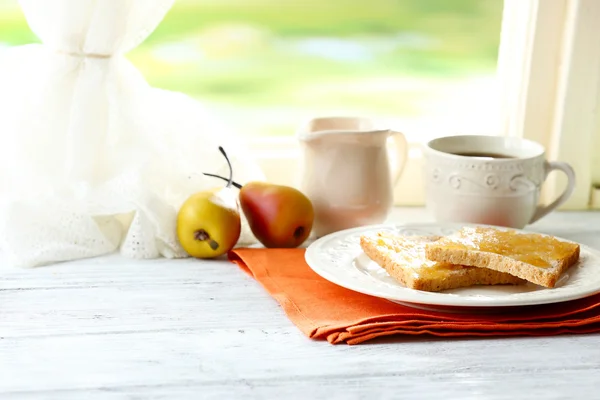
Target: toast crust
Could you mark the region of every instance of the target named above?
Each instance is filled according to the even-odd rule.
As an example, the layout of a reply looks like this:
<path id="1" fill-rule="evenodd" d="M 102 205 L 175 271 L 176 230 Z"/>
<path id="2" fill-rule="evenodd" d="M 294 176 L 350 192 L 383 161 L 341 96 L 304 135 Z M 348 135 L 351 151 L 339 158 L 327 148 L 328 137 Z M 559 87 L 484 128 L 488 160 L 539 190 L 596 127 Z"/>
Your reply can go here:
<path id="1" fill-rule="evenodd" d="M 553 288 L 562 274 L 579 260 L 580 252 L 580 246 L 576 243 L 562 241 L 550 236 L 531 233 L 520 233 L 510 230 L 498 230 L 494 228 L 481 227 L 473 228 L 464 228 L 455 235 L 445 237 L 434 243 L 426 245 L 425 253 L 427 258 L 433 261 L 455 263 L 484 268 L 507 273 L 548 288 Z"/>
<path id="2" fill-rule="evenodd" d="M 389 275 L 406 287 L 412 289 L 433 292 L 478 285 L 522 284 L 526 282 L 515 276 L 506 273 L 484 268 L 480 268 L 427 260 L 425 256 L 425 247 L 428 243 L 432 243 L 441 238 L 434 236 L 425 236 L 405 237 L 392 235 L 384 233 L 378 233 L 372 236 L 363 235 L 360 239 L 360 245 L 367 256 L 388 272 Z"/>

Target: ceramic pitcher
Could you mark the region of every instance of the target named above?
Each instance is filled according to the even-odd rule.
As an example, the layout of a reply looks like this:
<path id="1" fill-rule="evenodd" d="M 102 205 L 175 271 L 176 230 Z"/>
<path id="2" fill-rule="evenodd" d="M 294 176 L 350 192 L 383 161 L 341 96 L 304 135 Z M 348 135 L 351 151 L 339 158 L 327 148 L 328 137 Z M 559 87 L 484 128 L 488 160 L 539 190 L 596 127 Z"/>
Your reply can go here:
<path id="1" fill-rule="evenodd" d="M 404 134 L 388 129 L 375 129 L 372 121 L 366 118 L 346 117 L 327 117 L 312 119 L 298 131 L 298 138 L 302 146 L 303 154 L 301 166 L 300 187 L 312 202 L 315 210 L 315 220 L 312 232 L 318 237 L 340 230 L 384 222 L 393 205 L 393 188 L 400 178 L 407 158 L 408 147 Z M 388 156 L 388 138 L 393 139 L 397 154 L 393 164 Z"/>

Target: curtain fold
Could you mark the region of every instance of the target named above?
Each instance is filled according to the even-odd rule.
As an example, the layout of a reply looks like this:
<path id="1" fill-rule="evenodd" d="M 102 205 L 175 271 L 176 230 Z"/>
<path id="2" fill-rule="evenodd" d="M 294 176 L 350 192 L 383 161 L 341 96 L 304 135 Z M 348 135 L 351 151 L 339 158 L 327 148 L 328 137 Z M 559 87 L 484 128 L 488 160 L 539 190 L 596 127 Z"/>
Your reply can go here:
<path id="1" fill-rule="evenodd" d="M 152 88 L 124 55 L 143 41 L 156 27 L 173 4 L 173 0 L 21 0 L 21 6 L 32 30 L 43 43 L 13 48 L 6 52 L 0 64 L 0 252 L 4 262 L 11 265 L 26 267 L 107 254 L 119 250 L 125 256 L 138 258 L 185 257 L 175 235 L 175 218 L 178 207 L 190 193 L 223 184 L 218 181 L 202 176 L 202 172 L 227 174 L 227 166 L 217 148 L 222 145 L 231 156 L 236 180 L 242 183 L 264 178 L 263 174 L 241 145 L 239 139 L 205 110 L 199 102 L 183 94 Z M 255 242 L 245 223 L 241 242 Z"/>

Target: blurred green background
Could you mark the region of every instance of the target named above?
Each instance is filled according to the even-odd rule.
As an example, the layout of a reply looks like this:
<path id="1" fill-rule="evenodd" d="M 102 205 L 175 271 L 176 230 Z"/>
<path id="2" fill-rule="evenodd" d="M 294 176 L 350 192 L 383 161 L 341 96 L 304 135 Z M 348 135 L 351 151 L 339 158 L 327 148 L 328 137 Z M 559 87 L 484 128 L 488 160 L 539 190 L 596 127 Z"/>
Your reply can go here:
<path id="1" fill-rule="evenodd" d="M 318 115 L 337 114 L 360 114 L 392 120 L 414 134 L 439 129 L 492 130 L 494 77 L 503 4 L 501 0 L 222 0 L 178 0 L 159 27 L 143 44 L 127 55 L 153 86 L 184 92 L 201 100 L 247 135 L 291 135 L 303 119 Z M 13 0 L 0 0 L 0 46 L 10 46 L 38 41 L 29 29 L 20 10 Z"/>

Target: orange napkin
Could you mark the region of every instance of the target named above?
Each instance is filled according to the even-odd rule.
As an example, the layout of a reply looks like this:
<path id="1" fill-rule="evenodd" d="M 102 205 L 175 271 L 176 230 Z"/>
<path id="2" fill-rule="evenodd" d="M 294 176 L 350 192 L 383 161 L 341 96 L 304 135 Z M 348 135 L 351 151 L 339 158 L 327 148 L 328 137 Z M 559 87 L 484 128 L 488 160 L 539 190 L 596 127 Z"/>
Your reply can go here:
<path id="1" fill-rule="evenodd" d="M 333 344 L 344 343 L 352 345 L 386 335 L 415 335 L 426 334 L 440 336 L 539 336 L 569 333 L 581 333 L 600 332 L 600 294 L 583 299 L 564 303 L 518 308 L 502 313 L 482 314 L 450 313 L 427 311 L 400 305 L 386 300 L 355 292 L 329 282 L 313 272 L 304 260 L 304 249 L 258 249 L 240 248 L 229 252 L 229 259 L 254 277 L 277 300 L 293 323 L 310 338 L 326 340 Z"/>

